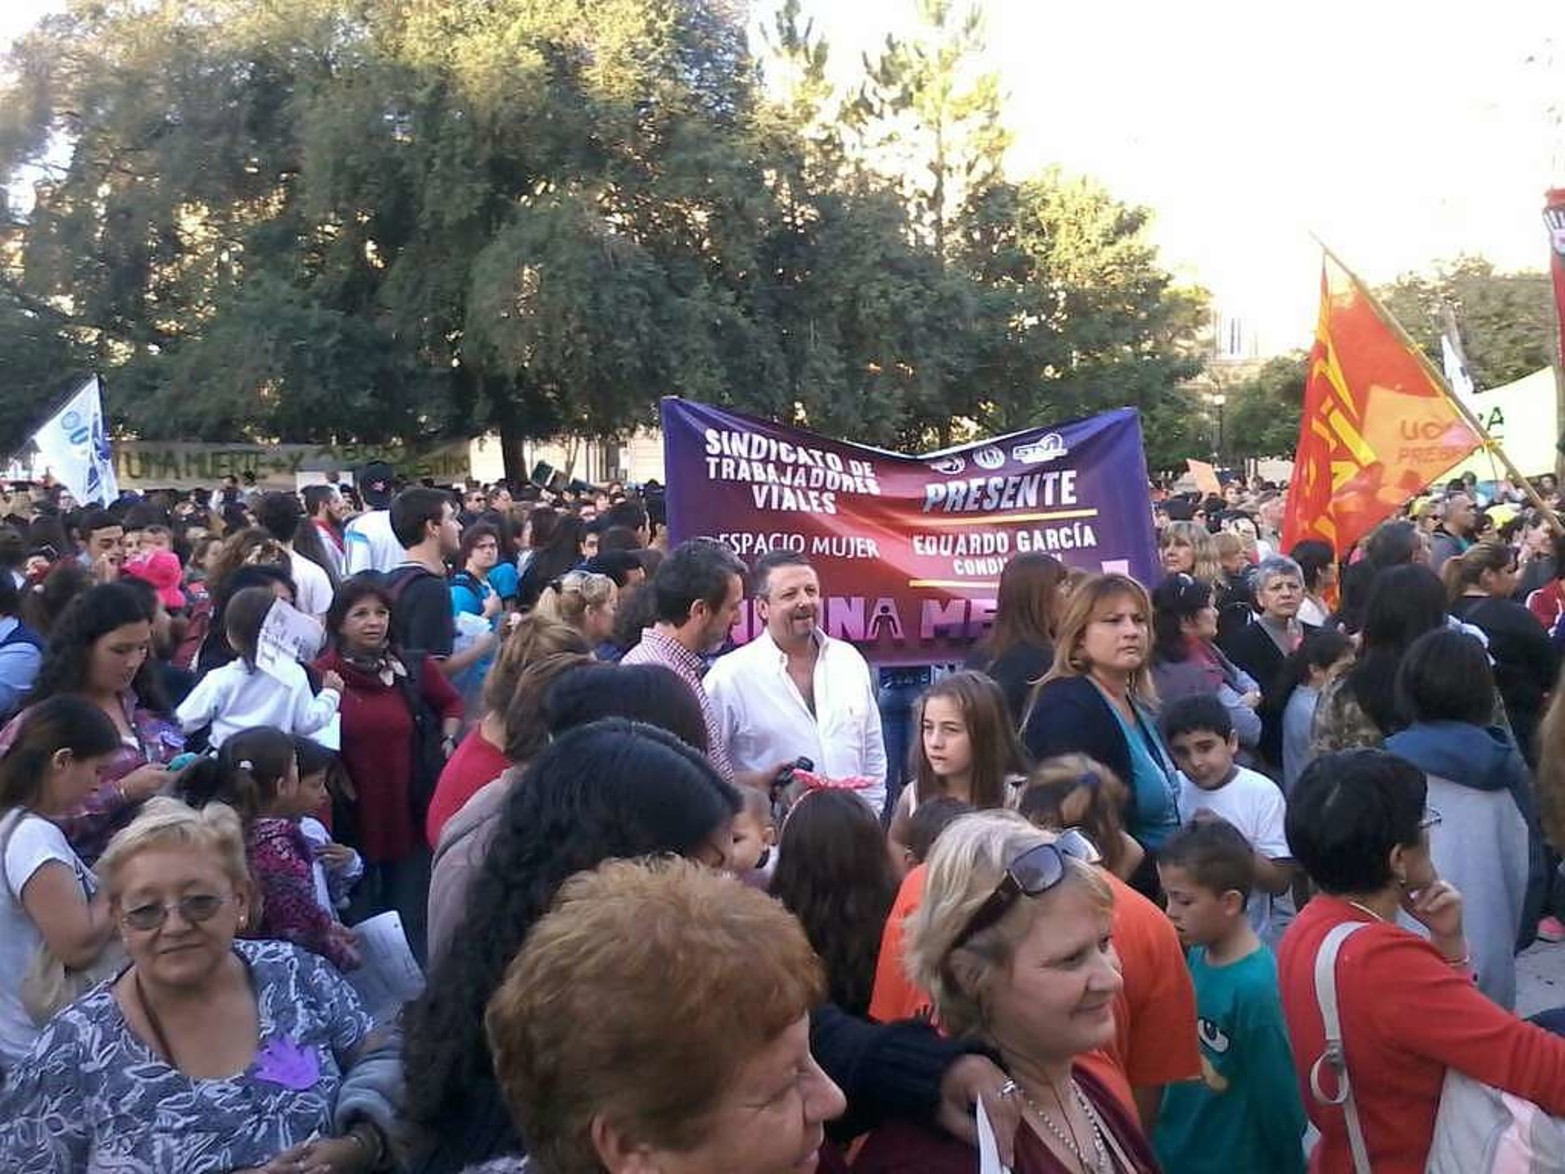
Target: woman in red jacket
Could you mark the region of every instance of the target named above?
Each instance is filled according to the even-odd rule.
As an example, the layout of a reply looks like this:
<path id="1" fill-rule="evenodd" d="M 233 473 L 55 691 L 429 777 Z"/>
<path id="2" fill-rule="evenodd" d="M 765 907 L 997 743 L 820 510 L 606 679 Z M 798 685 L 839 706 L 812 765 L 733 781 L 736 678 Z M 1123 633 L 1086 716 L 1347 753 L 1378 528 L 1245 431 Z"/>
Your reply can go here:
<path id="1" fill-rule="evenodd" d="M 1310 1089 L 1310 1071 L 1325 1051 L 1324 1026 L 1315 991 L 1315 962 L 1323 940 L 1336 924 L 1353 921 L 1366 923 L 1342 944 L 1334 972 L 1347 1071 L 1373 1174 L 1422 1174 L 1427 1163 L 1444 1076 L 1448 1068 L 1532 1101 L 1554 1115 L 1565 1113 L 1565 1041 L 1515 1017 L 1478 992 L 1462 930 L 1461 894 L 1435 874 L 1427 831 L 1440 816 L 1426 808 L 1427 781 L 1419 768 L 1380 750 L 1351 750 L 1322 755 L 1303 772 L 1290 797 L 1285 827 L 1292 853 L 1320 891 L 1290 926 L 1280 946 L 1279 969 L 1282 999 L 1307 1112 L 1323 1136 L 1311 1159 L 1311 1170 L 1325 1174 L 1352 1174 L 1354 1168 L 1343 1107 L 1316 1101 Z M 1394 924 L 1403 910 L 1429 930 L 1427 939 Z M 1328 1093 L 1334 1091 L 1330 1074 L 1322 1076 Z"/>
<path id="2" fill-rule="evenodd" d="M 441 722 L 443 756 L 450 757 L 463 715 L 462 699 L 429 657 L 405 658 L 390 642 L 392 602 L 385 588 L 366 575 L 344 581 L 326 618 L 332 647 L 315 665 L 320 671 L 336 671 L 346 684 L 341 703 L 341 760 L 353 786 L 354 844 L 364 860 L 365 872 L 353 899 L 354 918 L 397 910 L 416 956 L 423 959 L 430 853 L 422 833 L 424 810 L 436 781 L 415 740 L 415 703 Z"/>

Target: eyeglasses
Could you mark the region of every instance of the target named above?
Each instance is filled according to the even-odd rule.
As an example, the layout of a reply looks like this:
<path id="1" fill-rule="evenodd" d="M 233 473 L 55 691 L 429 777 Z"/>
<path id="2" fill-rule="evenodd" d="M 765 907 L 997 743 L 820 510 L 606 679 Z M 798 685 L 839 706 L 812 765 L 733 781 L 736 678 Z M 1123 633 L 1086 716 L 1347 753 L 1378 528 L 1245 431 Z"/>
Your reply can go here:
<path id="1" fill-rule="evenodd" d="M 1059 884 L 1066 874 L 1068 857 L 1093 865 L 1101 860 L 1101 854 L 1089 838 L 1076 827 L 1061 831 L 1053 842 L 1036 846 L 1022 853 L 1009 864 L 999 884 L 990 896 L 977 910 L 948 949 L 950 955 L 979 933 L 997 924 L 1019 897 L 1037 898 Z"/>
<path id="2" fill-rule="evenodd" d="M 189 925 L 202 924 L 212 919 L 225 906 L 236 899 L 233 894 L 223 897 L 207 894 L 192 894 L 169 904 L 152 903 L 138 906 L 122 912 L 120 920 L 124 926 L 139 931 L 150 931 L 158 929 L 164 925 L 170 912 L 177 909 L 182 919 Z"/>
<path id="3" fill-rule="evenodd" d="M 1443 823 L 1443 817 L 1439 811 L 1427 806 L 1418 824 L 1419 831 L 1426 831 Z"/>

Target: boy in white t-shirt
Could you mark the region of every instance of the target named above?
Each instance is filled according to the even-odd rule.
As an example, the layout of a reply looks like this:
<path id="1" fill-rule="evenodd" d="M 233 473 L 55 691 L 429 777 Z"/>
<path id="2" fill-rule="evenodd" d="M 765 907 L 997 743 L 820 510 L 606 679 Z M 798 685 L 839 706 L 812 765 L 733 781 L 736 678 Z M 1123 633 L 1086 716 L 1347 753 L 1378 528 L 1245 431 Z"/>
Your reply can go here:
<path id="1" fill-rule="evenodd" d="M 1289 890 L 1295 869 L 1284 830 L 1286 804 L 1280 788 L 1268 777 L 1234 762 L 1239 744 L 1227 709 L 1215 695 L 1191 695 L 1171 702 L 1160 718 L 1164 736 L 1183 775 L 1179 812 L 1182 825 L 1216 816 L 1233 825 L 1244 837 L 1255 853 L 1255 888 L 1247 905 L 1250 922 L 1260 940 L 1274 946 L 1271 924 L 1272 898 Z"/>

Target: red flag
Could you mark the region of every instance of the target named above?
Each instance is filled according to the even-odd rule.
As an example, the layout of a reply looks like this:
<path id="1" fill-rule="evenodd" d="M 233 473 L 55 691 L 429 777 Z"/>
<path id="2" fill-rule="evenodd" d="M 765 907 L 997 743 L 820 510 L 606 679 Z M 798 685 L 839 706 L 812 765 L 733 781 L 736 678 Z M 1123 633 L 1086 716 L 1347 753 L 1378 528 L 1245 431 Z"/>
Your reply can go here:
<path id="1" fill-rule="evenodd" d="M 1553 189 L 1546 193 L 1545 222 L 1550 234 L 1552 276 L 1560 334 L 1561 353 L 1560 358 L 1561 365 L 1565 367 L 1565 189 Z"/>
<path id="2" fill-rule="evenodd" d="M 1399 326 L 1340 262 L 1327 252 L 1323 265 L 1321 305 L 1315 344 L 1310 357 L 1299 442 L 1285 516 L 1283 538 L 1285 549 L 1305 538 L 1324 539 L 1341 555 L 1440 475 L 1467 456 L 1482 443 Z"/>

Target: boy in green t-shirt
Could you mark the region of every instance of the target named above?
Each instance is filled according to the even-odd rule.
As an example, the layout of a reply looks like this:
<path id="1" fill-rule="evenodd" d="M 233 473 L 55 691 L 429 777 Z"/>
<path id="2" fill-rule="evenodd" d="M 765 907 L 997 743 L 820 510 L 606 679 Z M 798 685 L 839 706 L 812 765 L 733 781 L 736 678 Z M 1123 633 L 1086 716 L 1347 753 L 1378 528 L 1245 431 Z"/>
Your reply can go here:
<path id="1" fill-rule="evenodd" d="M 1236 1174 L 1251 1171 L 1273 1174 L 1303 1174 L 1306 1165 L 1302 1139 L 1306 1123 L 1281 1005 L 1275 961 L 1257 937 L 1246 916 L 1246 900 L 1254 884 L 1254 853 L 1242 833 L 1220 818 L 1208 817 L 1186 826 L 1168 840 L 1159 853 L 1158 871 L 1167 899 L 1167 912 L 1185 946 L 1196 995 L 1203 1079 L 1167 1086 L 1153 1137 L 1154 1146 L 1167 1174 Z"/>

